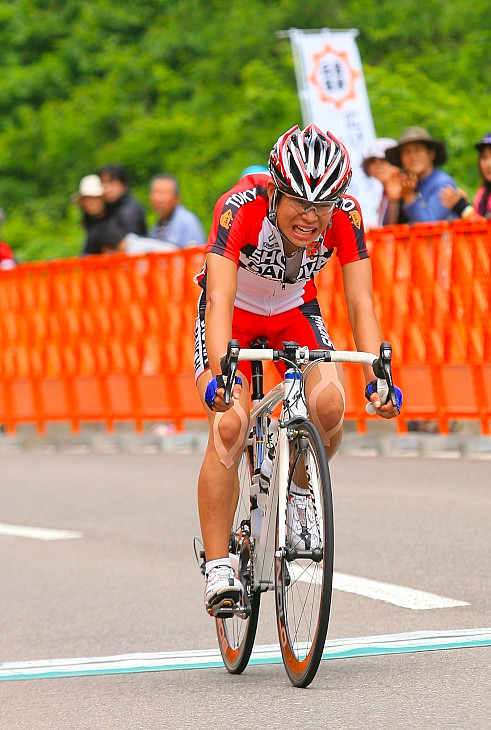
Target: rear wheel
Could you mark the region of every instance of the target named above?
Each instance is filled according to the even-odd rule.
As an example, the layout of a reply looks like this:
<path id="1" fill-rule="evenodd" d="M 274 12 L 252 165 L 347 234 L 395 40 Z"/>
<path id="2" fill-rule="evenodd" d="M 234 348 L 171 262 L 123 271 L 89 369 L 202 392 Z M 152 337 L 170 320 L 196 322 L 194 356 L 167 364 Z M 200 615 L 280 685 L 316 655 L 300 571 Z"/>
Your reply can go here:
<path id="1" fill-rule="evenodd" d="M 239 494 L 230 541 L 230 552 L 237 557 L 238 566 L 237 571 L 239 579 L 243 583 L 244 592 L 239 611 L 232 616 L 225 618 L 216 618 L 216 626 L 220 651 L 227 670 L 235 675 L 244 671 L 248 663 L 253 647 L 257 626 L 260 602 L 260 591 L 253 591 L 253 562 L 252 558 L 253 544 L 250 534 L 250 488 L 253 472 L 250 446 L 246 446 L 240 458 L 238 468 Z"/>
<path id="2" fill-rule="evenodd" d="M 279 546 L 277 529 L 275 567 L 275 585 L 277 624 L 281 650 L 286 671 L 294 686 L 305 687 L 313 680 L 322 657 L 329 621 L 332 587 L 334 532 L 330 475 L 324 447 L 317 428 L 307 420 L 297 425 L 290 444 L 290 460 L 286 506 L 280 505 L 279 514 L 286 524 L 286 546 Z"/>

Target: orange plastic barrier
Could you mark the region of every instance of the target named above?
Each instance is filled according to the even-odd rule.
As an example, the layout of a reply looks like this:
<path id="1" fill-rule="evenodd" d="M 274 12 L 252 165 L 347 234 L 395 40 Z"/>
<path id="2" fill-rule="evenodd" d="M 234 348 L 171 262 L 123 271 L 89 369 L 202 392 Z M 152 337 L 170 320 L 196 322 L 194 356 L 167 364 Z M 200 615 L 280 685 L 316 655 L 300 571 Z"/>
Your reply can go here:
<path id="1" fill-rule="evenodd" d="M 50 421 L 67 421 L 76 432 L 85 421 L 103 421 L 110 431 L 117 421 L 132 421 L 140 431 L 146 421 L 169 420 L 182 429 L 185 421 L 204 418 L 193 377 L 194 327 L 199 290 L 193 279 L 205 260 L 202 248 L 182 252 L 141 256 L 92 257 L 21 265 L 11 271 L 0 272 L 0 421 L 12 433 L 19 423 L 34 423 L 41 434 Z M 397 428 L 407 430 L 407 420 L 422 418 L 438 420 L 442 433 L 448 431 L 450 421 L 464 418 L 479 421 L 483 433 L 488 433 L 491 416 L 491 222 L 482 221 L 459 221 L 451 223 L 391 227 L 370 231 L 367 236 L 373 271 L 374 302 L 384 335 L 393 345 L 395 377 L 405 393 L 405 404 Z M 344 299 L 341 267 L 332 260 L 318 276 L 319 301 L 332 339 L 338 349 L 354 348 Z M 366 413 L 361 368 L 346 367 L 347 391 L 346 417 L 355 420 L 359 431 L 364 431 L 369 417 Z M 268 368 L 267 385 L 276 381 L 275 371 Z"/>
<path id="2" fill-rule="evenodd" d="M 133 421 L 137 429 L 142 429 L 145 420 L 171 420 L 181 429 L 185 419 L 203 416 L 192 373 L 194 344 L 193 335 L 198 288 L 192 280 L 204 261 L 202 248 L 174 254 L 133 257 L 121 256 L 63 260 L 44 264 L 22 265 L 0 276 L 0 420 L 11 433 L 19 422 L 34 422 L 41 434 L 49 421 L 69 421 L 74 432 L 83 421 L 104 421 L 111 431 L 116 421 Z"/>

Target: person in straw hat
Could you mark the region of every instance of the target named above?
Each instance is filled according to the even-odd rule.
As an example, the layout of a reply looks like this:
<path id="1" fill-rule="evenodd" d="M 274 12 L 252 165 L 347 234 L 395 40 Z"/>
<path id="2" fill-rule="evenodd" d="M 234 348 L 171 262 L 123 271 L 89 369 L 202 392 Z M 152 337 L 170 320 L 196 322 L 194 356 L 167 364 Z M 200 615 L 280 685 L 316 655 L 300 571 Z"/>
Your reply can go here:
<path id="1" fill-rule="evenodd" d="M 385 154 L 388 161 L 400 168 L 401 172 L 399 176 L 390 181 L 390 196 L 401 199 L 403 209 L 410 223 L 452 220 L 458 215 L 448 207 L 444 205 L 440 197 L 440 191 L 449 185 L 457 190 L 457 187 L 452 177 L 439 168 L 448 160 L 444 142 L 433 138 L 426 129 L 414 126 L 407 128 L 400 134 L 397 145 L 388 149 Z"/>

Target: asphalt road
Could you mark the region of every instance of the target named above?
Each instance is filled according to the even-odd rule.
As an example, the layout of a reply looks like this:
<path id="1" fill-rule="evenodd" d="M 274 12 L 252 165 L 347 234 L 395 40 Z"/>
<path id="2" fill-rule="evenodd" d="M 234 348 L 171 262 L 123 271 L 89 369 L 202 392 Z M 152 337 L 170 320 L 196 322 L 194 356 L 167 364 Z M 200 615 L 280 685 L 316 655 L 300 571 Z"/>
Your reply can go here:
<path id="1" fill-rule="evenodd" d="M 5 526 L 41 527 L 80 533 L 72 539 L 44 540 L 0 533 L 0 671 L 13 663 L 73 658 L 74 662 L 93 657 L 216 649 L 214 624 L 202 607 L 202 579 L 194 559 L 192 537 L 200 533 L 194 496 L 201 454 L 116 454 L 24 453 L 2 455 L 0 467 L 0 523 Z M 0 730 L 118 730 L 247 727 L 282 728 L 490 728 L 491 722 L 489 680 L 490 650 L 488 646 L 323 660 L 313 684 L 306 691 L 292 688 L 281 664 L 252 665 L 239 677 L 229 675 L 223 667 L 57 678 L 0 681 Z M 332 465 L 335 501 L 336 544 L 335 571 L 427 592 L 465 604 L 419 611 L 335 589 L 328 640 L 348 638 L 490 627 L 489 541 L 491 509 L 491 465 L 485 460 L 360 457 L 337 456 Z M 256 645 L 277 644 L 272 595 L 263 598 Z"/>

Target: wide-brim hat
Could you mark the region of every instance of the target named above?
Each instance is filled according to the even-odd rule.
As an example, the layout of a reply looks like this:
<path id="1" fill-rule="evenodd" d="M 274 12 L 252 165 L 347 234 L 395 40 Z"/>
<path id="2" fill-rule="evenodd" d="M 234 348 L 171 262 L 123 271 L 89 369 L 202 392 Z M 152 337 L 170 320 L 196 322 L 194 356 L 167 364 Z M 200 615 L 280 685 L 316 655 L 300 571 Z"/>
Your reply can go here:
<path id="1" fill-rule="evenodd" d="M 397 146 L 397 141 L 391 138 L 383 137 L 376 139 L 371 143 L 361 164 L 362 168 L 366 175 L 369 175 L 368 171 L 368 167 L 371 162 L 378 159 L 386 160 L 386 153 L 387 149 Z"/>
<path id="2" fill-rule="evenodd" d="M 479 152 L 483 152 L 482 151 L 485 146 L 491 146 L 491 131 L 484 135 L 484 136 L 479 142 L 474 145 L 474 146 Z"/>
<path id="3" fill-rule="evenodd" d="M 104 187 L 100 177 L 95 174 L 90 174 L 81 179 L 78 192 L 72 196 L 73 202 L 77 202 L 82 197 L 100 197 L 104 195 Z"/>
<path id="4" fill-rule="evenodd" d="M 386 157 L 390 163 L 398 167 L 402 167 L 400 154 L 402 146 L 407 143 L 416 142 L 424 143 L 429 147 L 435 150 L 434 166 L 438 167 L 444 164 L 447 159 L 447 155 L 445 145 L 442 141 L 434 139 L 426 129 L 414 126 L 405 129 L 399 136 L 397 146 L 391 148 L 386 151 Z"/>

